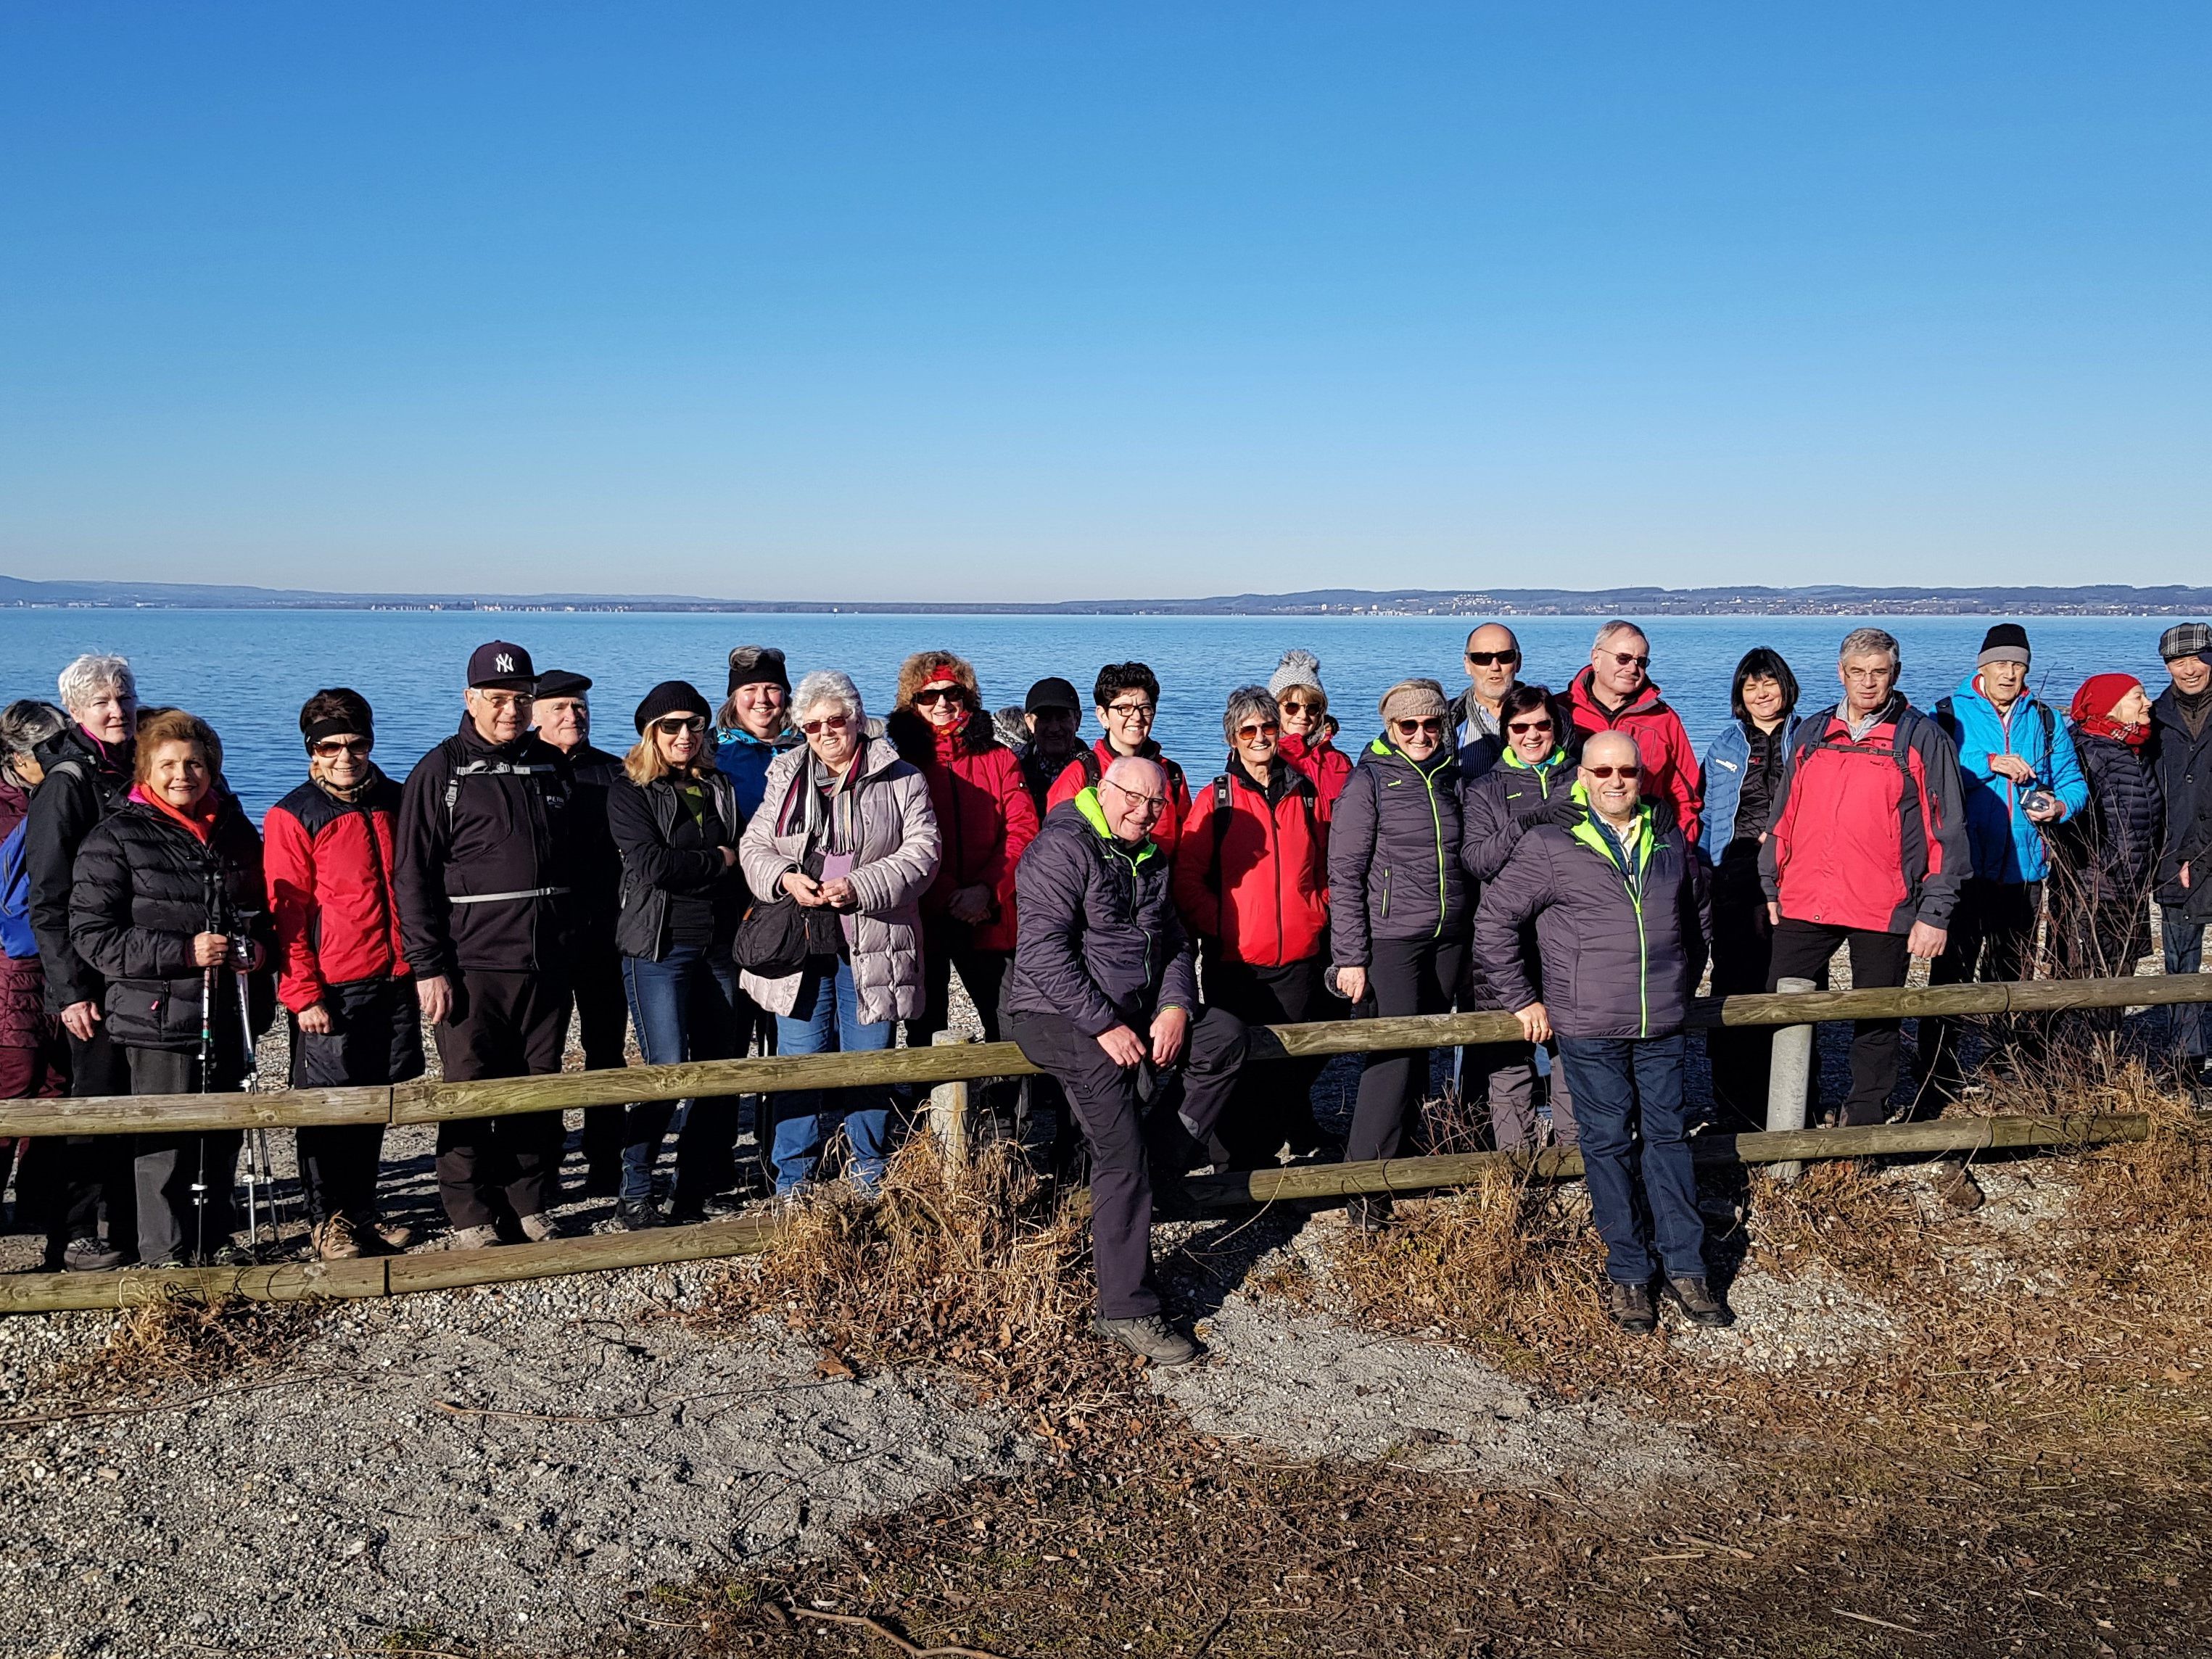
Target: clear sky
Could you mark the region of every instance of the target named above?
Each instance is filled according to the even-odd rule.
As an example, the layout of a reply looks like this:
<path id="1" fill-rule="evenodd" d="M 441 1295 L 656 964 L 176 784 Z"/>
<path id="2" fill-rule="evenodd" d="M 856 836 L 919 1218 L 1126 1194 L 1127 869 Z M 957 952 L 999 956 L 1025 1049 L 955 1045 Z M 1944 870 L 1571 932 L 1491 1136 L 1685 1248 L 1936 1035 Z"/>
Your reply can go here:
<path id="1" fill-rule="evenodd" d="M 2204 580 L 2212 502 L 2212 6 L 2003 3 L 1011 4 L 97 3 L 0 5 L 0 571 L 20 576 L 192 580 L 346 588 L 697 592 L 714 596 L 1050 599 L 1348 586 Z"/>

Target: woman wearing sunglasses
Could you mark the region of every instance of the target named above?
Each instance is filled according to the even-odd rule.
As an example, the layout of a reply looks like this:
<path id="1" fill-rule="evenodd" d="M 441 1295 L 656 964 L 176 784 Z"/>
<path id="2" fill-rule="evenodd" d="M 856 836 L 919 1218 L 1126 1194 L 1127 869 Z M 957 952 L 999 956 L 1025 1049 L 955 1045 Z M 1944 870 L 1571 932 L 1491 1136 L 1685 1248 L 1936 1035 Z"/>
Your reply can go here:
<path id="1" fill-rule="evenodd" d="M 776 1018 L 780 1054 L 882 1050 L 893 1047 L 896 1020 L 920 1018 L 925 999 L 921 903 L 940 862 L 939 830 L 926 780 L 887 738 L 869 738 L 859 690 L 842 672 L 816 671 L 802 678 L 793 698 L 793 717 L 805 746 L 779 756 L 769 769 L 762 807 L 748 823 L 738 850 L 744 877 L 752 895 L 764 902 L 786 894 L 823 926 L 808 927 L 811 951 L 799 971 L 773 977 L 743 972 L 742 987 Z M 771 1152 L 779 1194 L 812 1179 L 826 1136 L 842 1119 L 853 1151 L 852 1179 L 865 1189 L 878 1182 L 889 1152 L 890 1097 L 884 1087 L 787 1093 L 774 1133 Z"/>
<path id="2" fill-rule="evenodd" d="M 941 836 L 941 856 L 935 878 L 923 896 L 925 995 L 923 1014 L 905 1024 L 908 1046 L 925 1047 L 949 1022 L 951 974 L 957 968 L 988 1042 L 1000 1041 L 1000 1005 L 1002 985 L 1016 945 L 1015 871 L 1022 854 L 1038 831 L 1039 817 L 1016 754 L 997 738 L 971 665 L 949 651 L 927 651 L 908 657 L 900 669 L 896 704 L 885 728 L 902 755 L 923 772 Z"/>
<path id="3" fill-rule="evenodd" d="M 1462 811 L 1445 696 L 1436 680 L 1415 678 L 1392 686 L 1380 702 L 1383 731 L 1367 746 L 1332 816 L 1328 861 L 1332 910 L 1332 953 L 1339 993 L 1356 1006 L 1368 1000 L 1382 1017 L 1443 1012 L 1449 1009 L 1465 964 L 1468 919 L 1467 882 L 1461 861 Z M 1426 1052 L 1371 1051 L 1365 1059 L 1346 1158 L 1362 1161 L 1395 1156 L 1428 1079 Z M 1387 1199 L 1355 1199 L 1348 1211 L 1353 1225 L 1370 1231 L 1388 1220 Z"/>
<path id="4" fill-rule="evenodd" d="M 1324 809 L 1333 808 L 1351 778 L 1352 762 L 1334 746 L 1327 694 L 1318 677 L 1319 661 L 1311 653 L 1294 647 L 1285 652 L 1266 690 L 1276 699 L 1281 727 L 1279 751 L 1285 759 L 1313 781 Z"/>
<path id="5" fill-rule="evenodd" d="M 301 710 L 300 723 L 307 756 L 309 778 L 269 810 L 264 823 L 264 869 L 279 953 L 277 993 L 291 1024 L 289 1082 L 295 1088 L 388 1085 L 417 1078 L 425 1069 L 415 979 L 404 957 L 393 883 L 395 820 L 403 792 L 373 763 L 373 712 L 367 700 L 349 689 L 316 692 Z M 406 1245 L 412 1231 L 380 1222 L 376 1194 L 383 1129 L 374 1124 L 302 1127 L 297 1131 L 298 1160 L 318 1257 L 345 1260 Z"/>
<path id="6" fill-rule="evenodd" d="M 742 823 L 733 781 L 716 768 L 711 707 L 689 683 L 672 680 L 652 688 L 633 714 L 639 740 L 623 760 L 623 779 L 608 793 L 607 820 L 623 865 L 615 937 L 629 1012 L 646 1062 L 657 1065 L 741 1056 L 737 973 L 730 951 L 743 895 L 736 865 Z M 736 1107 L 733 1098 L 702 1098 L 686 1101 L 669 1218 L 679 1224 L 704 1219 L 708 1198 L 724 1178 Z M 657 1100 L 624 1107 L 617 1218 L 628 1230 L 653 1227 L 663 1220 L 653 1196 L 653 1166 L 674 1113 L 673 1103 Z"/>

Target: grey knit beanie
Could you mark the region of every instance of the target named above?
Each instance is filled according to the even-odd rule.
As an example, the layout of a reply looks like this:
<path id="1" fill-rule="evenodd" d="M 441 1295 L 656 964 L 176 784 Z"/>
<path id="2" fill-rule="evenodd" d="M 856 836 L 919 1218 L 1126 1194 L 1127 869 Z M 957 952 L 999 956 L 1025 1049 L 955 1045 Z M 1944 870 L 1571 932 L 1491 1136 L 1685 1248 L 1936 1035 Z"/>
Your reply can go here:
<path id="1" fill-rule="evenodd" d="M 1326 696 L 1318 675 L 1319 661 L 1314 654 L 1302 648 L 1292 647 L 1283 653 L 1278 667 L 1267 683 L 1267 690 L 1279 699 L 1285 690 L 1291 687 L 1308 688 Z"/>
<path id="2" fill-rule="evenodd" d="M 1396 719 L 1449 718 L 1447 700 L 1441 684 L 1434 678 L 1417 678 L 1401 681 L 1383 694 L 1377 709 L 1385 722 Z"/>

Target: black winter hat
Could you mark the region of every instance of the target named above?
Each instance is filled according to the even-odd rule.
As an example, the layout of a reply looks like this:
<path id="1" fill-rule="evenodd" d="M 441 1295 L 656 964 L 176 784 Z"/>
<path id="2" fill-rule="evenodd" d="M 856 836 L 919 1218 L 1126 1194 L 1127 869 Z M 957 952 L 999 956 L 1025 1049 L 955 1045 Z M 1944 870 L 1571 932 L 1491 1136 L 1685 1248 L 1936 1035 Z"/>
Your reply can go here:
<path id="1" fill-rule="evenodd" d="M 536 684 L 536 696 L 540 700 L 561 697 L 577 697 L 588 691 L 593 682 L 587 677 L 567 670 L 553 670 L 538 676 Z"/>
<path id="2" fill-rule="evenodd" d="M 471 689 L 489 687 L 534 690 L 535 672 L 529 653 L 519 645 L 495 640 L 477 647 L 469 660 L 467 683 Z"/>
<path id="3" fill-rule="evenodd" d="M 1082 705 L 1078 692 L 1071 682 L 1059 677 L 1048 677 L 1034 684 L 1028 691 L 1024 706 L 1024 714 L 1033 714 L 1050 709 L 1063 709 L 1080 714 Z"/>
<path id="4" fill-rule="evenodd" d="M 773 684 L 781 686 L 787 695 L 792 689 L 784 651 L 774 647 L 740 646 L 731 652 L 726 696 L 749 684 Z"/>
<path id="5" fill-rule="evenodd" d="M 655 720 L 678 714 L 690 714 L 711 721 L 714 711 L 703 696 L 688 682 L 673 680 L 659 684 L 648 692 L 635 711 L 635 726 L 641 736 Z"/>
<path id="6" fill-rule="evenodd" d="M 2001 623 L 1988 629 L 1977 660 L 1977 667 L 1996 661 L 2011 661 L 2027 665 L 2033 659 L 2026 630 L 2017 623 Z"/>

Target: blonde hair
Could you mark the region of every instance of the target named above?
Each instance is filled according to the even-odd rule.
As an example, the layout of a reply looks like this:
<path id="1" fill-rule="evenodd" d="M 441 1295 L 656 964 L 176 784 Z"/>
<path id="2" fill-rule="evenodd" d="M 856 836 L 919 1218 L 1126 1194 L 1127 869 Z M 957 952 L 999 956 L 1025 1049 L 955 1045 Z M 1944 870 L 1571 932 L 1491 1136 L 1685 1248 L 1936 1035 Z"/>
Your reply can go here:
<path id="1" fill-rule="evenodd" d="M 670 775 L 702 776 L 714 769 L 714 750 L 702 734 L 699 750 L 687 767 L 680 770 L 667 762 L 660 751 L 654 732 L 649 728 L 623 757 L 623 769 L 631 782 L 641 787 Z"/>

